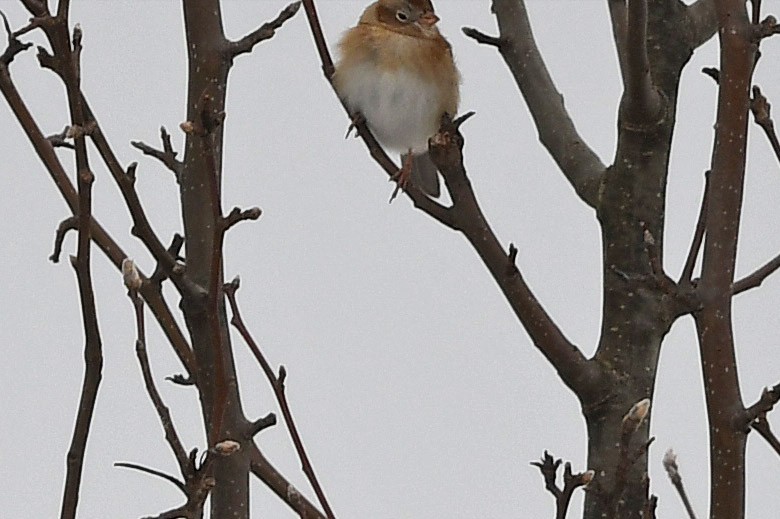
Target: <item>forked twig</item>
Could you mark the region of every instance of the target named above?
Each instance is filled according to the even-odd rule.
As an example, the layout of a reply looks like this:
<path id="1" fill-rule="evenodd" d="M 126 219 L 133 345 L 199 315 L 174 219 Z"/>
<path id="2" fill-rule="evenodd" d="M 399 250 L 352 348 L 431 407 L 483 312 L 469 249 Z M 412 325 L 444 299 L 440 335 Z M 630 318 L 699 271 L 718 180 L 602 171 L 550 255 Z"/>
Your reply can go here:
<path id="1" fill-rule="evenodd" d="M 280 365 L 278 377 L 274 372 L 244 323 L 238 307 L 235 293 L 239 286 L 239 280 L 236 278 L 229 283 L 225 284 L 223 290 L 228 299 L 232 313 L 231 324 L 237 329 L 263 370 L 273 390 L 302 465 L 302 470 L 309 480 L 328 519 L 334 519 L 335 517 L 322 488 L 317 478 L 313 467 L 306 452 L 300 435 L 295 424 L 286 396 L 285 387 L 286 369 Z"/>
<path id="2" fill-rule="evenodd" d="M 554 496 L 556 503 L 556 519 L 565 519 L 574 490 L 580 487 L 585 487 L 593 480 L 595 473 L 592 469 L 581 473 L 573 474 L 569 462 L 565 462 L 563 478 L 564 484 L 562 489 L 558 487 L 556 482 L 558 469 L 562 462 L 561 458 L 556 460 L 546 450 L 540 462 L 531 462 L 531 465 L 538 467 L 542 474 L 545 481 L 545 488 Z"/>

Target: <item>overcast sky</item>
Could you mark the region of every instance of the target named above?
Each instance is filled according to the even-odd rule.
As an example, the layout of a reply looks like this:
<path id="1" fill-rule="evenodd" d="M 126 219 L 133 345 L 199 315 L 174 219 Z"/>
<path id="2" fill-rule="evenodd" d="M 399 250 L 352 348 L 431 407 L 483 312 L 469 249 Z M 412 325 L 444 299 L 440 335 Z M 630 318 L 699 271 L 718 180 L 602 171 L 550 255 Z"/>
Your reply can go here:
<path id="1" fill-rule="evenodd" d="M 546 449 L 584 471 L 586 436 L 577 401 L 531 344 L 491 277 L 464 239 L 417 211 L 403 197 L 388 206 L 392 187 L 357 139 L 343 140 L 348 120 L 323 77 L 302 12 L 273 38 L 237 60 L 231 76 L 226 123 L 224 206 L 261 206 L 262 219 L 231 229 L 226 245 L 226 275 L 243 277 L 239 298 L 246 319 L 272 363 L 288 367 L 288 395 L 306 445 L 337 516 L 352 519 L 553 517 L 553 504 L 532 461 Z M 75 277 L 67 262 L 49 263 L 55 227 L 69 213 L 4 101 L 0 103 L 0 226 L 5 260 L 0 275 L 1 408 L 0 507 L 5 517 L 55 517 L 59 512 L 65 461 L 81 382 L 83 337 Z M 589 355 L 595 350 L 600 320 L 600 240 L 595 216 L 578 198 L 539 144 L 526 107 L 496 50 L 477 45 L 459 32 L 465 24 L 495 33 L 488 0 L 440 0 L 435 4 L 463 75 L 461 110 L 478 112 L 464 127 L 466 166 L 484 210 L 501 241 L 518 245 L 518 264 L 531 287 L 568 336 Z M 74 0 L 71 18 L 84 28 L 83 89 L 122 163 L 139 162 L 137 187 L 162 241 L 181 230 L 177 186 L 168 172 L 130 147 L 130 139 L 157 145 L 159 125 L 168 126 L 181 150 L 186 71 L 181 9 L 177 1 Z M 116 270 L 96 251 L 93 257 L 95 287 L 106 363 L 85 464 L 80 518 L 154 516 L 181 503 L 180 491 L 161 480 L 111 466 L 116 461 L 133 461 L 175 474 L 176 466 L 144 389 L 135 357 L 132 309 Z M 605 0 L 532 0 L 527 3 L 539 45 L 581 133 L 606 163 L 612 162 L 620 86 Z M 659 518 L 682 517 L 683 510 L 659 463 L 667 447 L 674 447 L 695 509 L 704 518 L 708 501 L 706 423 L 692 319 L 677 322 L 664 345 L 651 425 L 657 441 L 650 450 L 652 491 L 660 496 Z M 711 150 L 716 86 L 698 70 L 718 64 L 715 39 L 696 53 L 683 78 L 669 185 L 665 267 L 677 278 L 688 248 Z M 752 126 L 738 275 L 749 273 L 780 251 L 780 169 L 764 136 Z M 735 300 L 736 336 L 744 397 L 749 403 L 780 378 L 778 298 L 780 275 Z M 163 377 L 183 370 L 150 319 L 148 345 L 153 371 L 187 448 L 205 445 L 194 390 L 165 384 Z M 40 70 L 31 50 L 12 63 L 13 76 L 45 134 L 59 132 L 68 120 L 62 87 L 51 73 Z M 780 508 L 780 461 L 757 435 L 749 442 L 748 518 L 775 519 Z M 95 161 L 94 213 L 147 273 L 154 264 L 130 232 L 130 217 L 108 173 Z M 243 398 L 250 419 L 277 410 L 264 376 L 240 340 L 234 340 Z M 224 1 L 227 34 L 235 39 L 277 14 L 286 1 Z M 309 497 L 310 492 L 283 425 L 261 433 L 259 444 L 270 460 Z M 319 0 L 320 15 L 330 44 L 357 19 L 365 2 Z M 757 80 L 771 101 L 780 102 L 779 38 L 765 42 Z M 294 517 L 282 503 L 254 480 L 252 509 L 262 517 Z M 24 25 L 27 15 L 15 0 L 0 0 L 14 28 Z M 780 13 L 780 1 L 764 1 L 765 13 Z M 66 254 L 75 252 L 75 234 L 66 241 Z M 570 518 L 581 509 L 581 493 L 577 493 Z M 64 150 L 59 155 L 72 170 L 72 155 Z M 23 37 L 41 44 L 40 34 Z M 171 307 L 179 302 L 169 290 Z"/>

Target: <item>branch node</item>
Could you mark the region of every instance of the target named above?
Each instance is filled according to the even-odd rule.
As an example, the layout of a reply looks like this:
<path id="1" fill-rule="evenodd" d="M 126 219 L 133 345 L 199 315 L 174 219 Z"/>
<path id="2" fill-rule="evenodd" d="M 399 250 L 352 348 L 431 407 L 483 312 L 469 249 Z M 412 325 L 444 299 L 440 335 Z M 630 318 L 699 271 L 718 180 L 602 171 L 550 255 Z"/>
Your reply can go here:
<path id="1" fill-rule="evenodd" d="M 706 68 L 702 68 L 701 72 L 708 76 L 715 81 L 716 84 L 719 84 L 720 78 L 720 74 L 719 69 L 712 67 L 704 67 Z"/>
<path id="2" fill-rule="evenodd" d="M 252 438 L 259 433 L 265 429 L 274 426 L 277 422 L 277 416 L 273 413 L 269 413 L 269 414 L 261 418 L 254 421 L 250 425 L 245 437 L 248 440 Z"/>
<path id="3" fill-rule="evenodd" d="M 507 258 L 506 275 L 508 276 L 513 275 L 519 272 L 519 271 L 516 265 L 516 259 L 518 251 L 514 243 L 510 243 L 509 250 Z"/>
<path id="4" fill-rule="evenodd" d="M 462 32 L 468 37 L 473 39 L 478 43 L 487 45 L 495 47 L 500 50 L 504 42 L 500 37 L 491 36 L 484 33 L 475 28 L 469 27 L 462 27 Z"/>
<path id="5" fill-rule="evenodd" d="M 60 256 L 64 239 L 68 231 L 76 229 L 78 224 L 78 216 L 72 216 L 63 220 L 58 226 L 55 236 L 54 248 L 53 252 L 48 259 L 54 263 L 58 263 Z"/>
<path id="6" fill-rule="evenodd" d="M 223 232 L 228 230 L 233 226 L 242 221 L 251 220 L 258 220 L 262 213 L 260 207 L 253 207 L 243 211 L 238 207 L 234 207 L 231 211 L 222 221 Z"/>
<path id="7" fill-rule="evenodd" d="M 69 134 L 70 127 L 66 125 L 60 133 L 48 135 L 45 139 L 55 148 L 61 147 L 70 149 L 75 150 L 75 146 L 71 143 L 67 141 Z"/>

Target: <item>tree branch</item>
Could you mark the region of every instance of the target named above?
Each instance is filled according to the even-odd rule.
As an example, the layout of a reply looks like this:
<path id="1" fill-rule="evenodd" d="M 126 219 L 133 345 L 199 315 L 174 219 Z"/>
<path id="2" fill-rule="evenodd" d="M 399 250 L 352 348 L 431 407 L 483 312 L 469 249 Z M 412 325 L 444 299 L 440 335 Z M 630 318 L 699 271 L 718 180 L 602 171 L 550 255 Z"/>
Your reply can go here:
<path id="1" fill-rule="evenodd" d="M 626 78 L 628 74 L 627 69 L 627 63 L 626 48 L 628 39 L 627 32 L 628 14 L 626 4 L 626 0 L 608 0 L 608 6 L 610 13 L 612 31 L 621 74 L 621 78 Z"/>
<path id="2" fill-rule="evenodd" d="M 301 1 L 297 1 L 290 4 L 282 10 L 276 18 L 271 21 L 266 23 L 237 41 L 228 42 L 227 49 L 229 58 L 232 59 L 242 54 L 251 52 L 256 44 L 272 38 L 277 30 L 297 13 L 301 5 Z"/>
<path id="3" fill-rule="evenodd" d="M 126 462 L 115 462 L 113 466 L 117 467 L 126 468 L 135 470 L 155 476 L 165 480 L 171 483 L 181 490 L 186 495 L 186 488 L 184 483 L 183 483 L 173 476 L 157 470 L 137 464 Z"/>
<path id="4" fill-rule="evenodd" d="M 750 103 L 750 109 L 753 114 L 755 123 L 759 125 L 766 135 L 771 145 L 777 159 L 780 163 L 780 142 L 776 133 L 771 115 L 771 105 L 761 91 L 759 87 L 754 85 L 752 89 L 753 96 Z"/>
<path id="5" fill-rule="evenodd" d="M 677 463 L 677 458 L 673 451 L 670 448 L 666 453 L 663 459 L 663 465 L 668 475 L 668 476 L 681 499 L 688 515 L 689 519 L 696 519 L 695 513 L 685 490 Z"/>
<path id="6" fill-rule="evenodd" d="M 319 519 L 326 519 L 324 515 L 296 489 L 294 485 L 282 476 L 280 472 L 268 462 L 253 442 L 251 446 L 250 458 L 251 462 L 250 468 L 253 474 L 279 497 L 284 502 L 302 518 Z"/>
<path id="7" fill-rule="evenodd" d="M 591 470 L 573 475 L 570 462 L 565 462 L 563 479 L 564 483 L 563 489 L 559 488 L 556 483 L 557 471 L 562 462 L 561 458 L 556 460 L 546 451 L 540 462 L 531 462 L 531 465 L 538 467 L 542 474 L 545 481 L 545 488 L 554 496 L 556 503 L 556 519 L 565 519 L 573 492 L 580 487 L 586 487 L 594 478 L 594 471 Z"/>
<path id="8" fill-rule="evenodd" d="M 718 24 L 715 0 L 698 0 L 687 7 L 686 11 L 692 32 L 690 44 L 694 50 L 705 43 L 717 32 Z"/>
<path id="9" fill-rule="evenodd" d="M 753 429 L 757 431 L 769 444 L 778 455 L 780 455 L 780 441 L 772 431 L 768 421 L 765 416 L 759 416 L 751 425 Z"/>
<path id="10" fill-rule="evenodd" d="M 177 153 L 173 149 L 171 142 L 171 138 L 165 127 L 161 125 L 160 130 L 160 135 L 163 146 L 162 150 L 156 149 L 140 141 L 131 141 L 131 145 L 146 155 L 154 157 L 165 165 L 175 176 L 178 183 L 182 168 L 182 163 L 176 159 Z"/>
<path id="11" fill-rule="evenodd" d="M 51 144 L 43 134 L 20 95 L 10 75 L 7 64 L 0 61 L 0 90 L 50 177 L 73 214 L 78 214 L 78 195 Z M 194 373 L 194 362 L 191 350 L 158 287 L 149 284 L 142 287 L 141 293 L 149 305 L 161 327 L 188 372 Z M 127 255 L 115 241 L 93 217 L 91 233 L 93 240 L 118 270 Z"/>
<path id="12" fill-rule="evenodd" d="M 81 95 L 82 103 L 93 124 L 90 136 L 102 159 L 120 190 L 133 221 L 132 233 L 142 241 L 147 249 L 174 284 L 181 294 L 188 294 L 193 300 L 202 299 L 205 294 L 202 288 L 187 277 L 183 269 L 179 268 L 176 260 L 162 243 L 151 225 L 135 188 L 135 176 L 126 172 L 119 162 L 102 130 L 100 125 L 82 93 Z M 129 170 L 134 173 L 134 167 Z M 161 130 L 161 134 L 168 132 Z"/>
<path id="13" fill-rule="evenodd" d="M 78 233 L 77 256 L 70 258 L 77 275 L 85 339 L 84 356 L 85 369 L 83 382 L 73 435 L 67 457 L 67 471 L 60 516 L 61 519 L 72 519 L 76 517 L 86 445 L 90 429 L 99 387 L 102 377 L 103 355 L 91 274 L 92 187 L 94 180 L 94 176 L 90 169 L 86 148 L 85 139 L 83 133 L 74 136 L 76 152 L 76 172 L 78 195 L 77 229 Z M 78 91 L 80 81 L 78 61 L 81 47 L 81 31 L 77 26 L 73 32 L 73 49 L 70 73 L 66 82 L 72 125 L 83 129 L 85 122 L 80 104 L 73 99 L 74 93 Z M 67 27 L 64 36 L 67 43 Z"/>
<path id="14" fill-rule="evenodd" d="M 155 385 L 146 351 L 146 344 L 143 308 L 143 301 L 137 294 L 136 289 L 128 287 L 130 289 L 128 294 L 134 306 L 136 320 L 137 334 L 135 349 L 147 393 L 154 406 L 164 431 L 166 440 L 174 455 L 185 480 L 194 476 L 194 470 L 173 423 L 169 409 L 164 403 Z"/>
<path id="15" fill-rule="evenodd" d="M 527 104 L 539 134 L 540 140 L 583 201 L 595 209 L 598 202 L 599 183 L 606 167 L 578 133 L 563 103 L 563 98 L 556 88 L 537 47 L 523 0 L 494 0 L 493 5 L 499 28 L 498 49 L 509 68 Z M 476 33 L 471 30 L 465 33 L 473 37 Z"/>
<path id="16" fill-rule="evenodd" d="M 780 384 L 778 384 L 772 388 L 765 388 L 757 402 L 749 407 L 745 411 L 745 420 L 748 425 L 758 418 L 765 415 L 773 409 L 776 404 L 780 401 Z"/>
<path id="17" fill-rule="evenodd" d="M 778 255 L 751 274 L 733 283 L 731 294 L 736 295 L 749 290 L 760 286 L 763 282 L 763 281 L 780 268 L 780 255 Z"/>
<path id="18" fill-rule="evenodd" d="M 710 173 L 708 170 L 705 174 L 705 183 L 698 217 L 690 248 L 678 283 L 687 286 L 691 286 L 695 266 L 702 244 L 706 228 L 706 217 L 708 209 L 708 205 L 710 178 Z"/>
<path id="19" fill-rule="evenodd" d="M 328 519 L 334 519 L 334 515 L 316 475 L 313 467 L 306 452 L 301 438 L 296 426 L 286 397 L 285 386 L 286 371 L 284 366 L 280 366 L 278 377 L 274 372 L 251 335 L 243 321 L 237 303 L 235 293 L 239 286 L 239 282 L 237 278 L 226 284 L 223 290 L 228 299 L 233 315 L 231 323 L 239 332 L 250 349 L 267 377 L 276 397 L 302 465 L 302 470 L 309 480 Z"/>
<path id="20" fill-rule="evenodd" d="M 505 252 L 486 219 L 477 200 L 463 164 L 462 151 L 464 140 L 458 128 L 465 118 L 453 121 L 445 116 L 440 130 L 430 141 L 429 151 L 431 158 L 441 173 L 453 203 L 450 210 L 455 226 L 471 244 L 495 279 L 515 313 L 536 346 L 554 367 L 566 385 L 581 397 L 594 388 L 594 383 L 600 373 L 597 367 L 589 363 L 578 348 L 567 339 L 527 286 L 519 270 L 507 268 L 510 256 L 517 255 Z"/>
<path id="21" fill-rule="evenodd" d="M 625 118 L 624 123 L 642 126 L 655 124 L 662 115 L 662 98 L 653 83 L 647 50 L 647 34 L 648 12 L 647 0 L 627 0 L 628 4 L 627 41 L 625 64 L 625 74 L 623 78 L 624 94 L 621 103 L 621 112 Z"/>

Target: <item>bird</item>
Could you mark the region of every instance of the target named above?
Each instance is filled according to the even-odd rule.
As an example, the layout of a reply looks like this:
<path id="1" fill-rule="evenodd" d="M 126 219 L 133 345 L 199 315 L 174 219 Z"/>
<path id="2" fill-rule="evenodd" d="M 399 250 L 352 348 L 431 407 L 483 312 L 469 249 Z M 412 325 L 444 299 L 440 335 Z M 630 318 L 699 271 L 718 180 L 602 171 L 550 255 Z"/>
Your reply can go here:
<path id="1" fill-rule="evenodd" d="M 461 77 L 455 63 L 451 45 L 440 33 L 437 25 L 439 19 L 430 0 L 378 0 L 367 7 L 362 14 L 357 25 L 346 31 L 338 44 L 340 54 L 333 77 L 333 86 L 355 120 L 364 120 L 371 132 L 384 147 L 401 153 L 402 167 L 394 177 L 402 189 L 409 182 L 434 198 L 440 195 L 438 172 L 428 154 L 428 140 L 437 132 L 443 115 L 455 116 L 460 98 L 459 89 Z"/>

